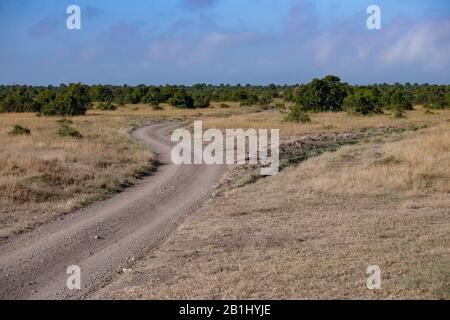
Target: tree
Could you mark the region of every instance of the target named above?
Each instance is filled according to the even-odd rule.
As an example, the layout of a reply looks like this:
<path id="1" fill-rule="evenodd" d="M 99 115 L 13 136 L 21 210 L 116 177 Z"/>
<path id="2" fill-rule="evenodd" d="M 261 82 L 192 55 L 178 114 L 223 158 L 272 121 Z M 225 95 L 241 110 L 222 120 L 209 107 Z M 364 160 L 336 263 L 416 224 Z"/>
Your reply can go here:
<path id="1" fill-rule="evenodd" d="M 380 99 L 380 95 L 379 91 L 375 88 L 362 88 L 356 90 L 351 94 L 344 99 L 344 107 L 349 113 L 363 115 L 367 115 L 382 112 Z"/>
<path id="2" fill-rule="evenodd" d="M 47 89 L 43 90 L 35 97 L 33 102 L 35 111 L 39 112 L 40 111 L 46 106 L 54 102 L 56 95 L 55 91 L 50 89 Z"/>
<path id="3" fill-rule="evenodd" d="M 113 99 L 113 92 L 111 88 L 107 86 L 99 85 L 95 85 L 90 88 L 90 96 L 92 101 L 103 102 L 111 102 Z"/>
<path id="4" fill-rule="evenodd" d="M 16 87 L 4 97 L 0 103 L 0 112 L 33 112 L 38 111 L 35 106 L 33 102 L 33 97 L 32 90 L 28 88 L 24 87 Z"/>
<path id="5" fill-rule="evenodd" d="M 178 89 L 174 94 L 168 101 L 170 105 L 174 106 L 174 107 L 183 109 L 186 108 L 191 109 L 189 108 L 194 108 L 194 102 L 193 98 L 186 93 L 186 90 L 182 89 Z"/>
<path id="6" fill-rule="evenodd" d="M 446 108 L 449 104 L 448 98 L 449 94 L 446 90 L 445 86 L 432 86 L 428 87 L 424 87 L 419 89 L 416 93 L 414 97 L 414 102 L 417 104 L 422 104 L 425 108 L 430 109 L 442 109 Z"/>
<path id="7" fill-rule="evenodd" d="M 40 110 L 43 115 L 56 115 L 63 116 L 84 115 L 89 106 L 91 102 L 90 98 L 89 93 L 86 87 L 80 84 L 70 84 L 68 87 L 62 90 L 57 93 L 55 99 L 51 102 L 47 104 Z"/>
<path id="8" fill-rule="evenodd" d="M 348 85 L 341 83 L 338 77 L 329 75 L 322 79 L 315 79 L 307 85 L 299 88 L 297 91 L 298 97 L 298 102 L 302 105 L 305 110 L 310 110 L 315 112 L 326 111 L 341 111 L 343 107 L 343 101 L 347 95 Z"/>
<path id="9" fill-rule="evenodd" d="M 412 110 L 413 104 L 412 106 L 412 102 L 408 99 L 407 98 L 403 92 L 403 90 L 399 88 L 397 88 L 392 94 L 390 98 L 390 105 L 392 109 L 400 111 Z"/>
<path id="10" fill-rule="evenodd" d="M 208 95 L 206 94 L 195 94 L 193 98 L 194 102 L 194 108 L 208 108 L 210 105 L 210 99 Z"/>

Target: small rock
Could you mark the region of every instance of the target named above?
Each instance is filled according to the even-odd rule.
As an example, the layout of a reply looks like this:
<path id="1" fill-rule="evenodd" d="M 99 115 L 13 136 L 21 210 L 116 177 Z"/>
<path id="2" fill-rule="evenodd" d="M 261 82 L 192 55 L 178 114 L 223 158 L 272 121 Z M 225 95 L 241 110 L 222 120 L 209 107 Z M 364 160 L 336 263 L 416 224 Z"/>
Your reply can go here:
<path id="1" fill-rule="evenodd" d="M 96 235 L 94 238 L 97 240 L 102 240 L 103 238 L 103 237 Z"/>

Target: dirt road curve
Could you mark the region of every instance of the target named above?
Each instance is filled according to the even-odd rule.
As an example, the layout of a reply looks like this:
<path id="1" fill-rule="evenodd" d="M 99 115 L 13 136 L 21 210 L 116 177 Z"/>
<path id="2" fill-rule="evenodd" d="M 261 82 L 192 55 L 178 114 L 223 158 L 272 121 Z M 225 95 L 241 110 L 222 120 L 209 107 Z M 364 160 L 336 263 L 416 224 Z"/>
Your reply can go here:
<path id="1" fill-rule="evenodd" d="M 0 246 L 0 299 L 68 299 L 85 298 L 109 281 L 111 277 L 129 266 L 146 252 L 157 246 L 185 215 L 193 211 L 202 202 L 218 181 L 225 168 L 217 166 L 175 166 L 170 161 L 170 143 L 166 131 L 175 127 L 174 122 L 152 125 L 136 130 L 133 134 L 135 138 L 147 144 L 158 157 L 161 164 L 155 174 L 145 179 L 134 187 L 106 201 L 92 205 L 87 208 L 65 216 L 63 220 L 57 220 L 39 227 L 33 231 L 13 238 L 6 243 Z M 66 271 L 69 265 L 78 265 L 81 269 L 82 290 L 69 290 L 66 286 L 67 276 Z"/>

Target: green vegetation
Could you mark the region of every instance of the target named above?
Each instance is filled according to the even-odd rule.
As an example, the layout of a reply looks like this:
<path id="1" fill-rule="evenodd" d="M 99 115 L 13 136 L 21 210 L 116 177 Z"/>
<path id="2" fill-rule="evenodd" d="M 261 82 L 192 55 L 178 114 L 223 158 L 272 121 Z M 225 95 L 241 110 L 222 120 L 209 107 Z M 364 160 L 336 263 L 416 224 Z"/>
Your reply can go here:
<path id="1" fill-rule="evenodd" d="M 190 109 L 194 108 L 194 100 L 191 96 L 187 94 L 186 90 L 182 89 L 178 89 L 170 99 L 169 97 L 168 103 L 174 107 L 176 108 L 185 109 Z"/>
<path id="2" fill-rule="evenodd" d="M 343 102 L 348 94 L 349 88 L 347 84 L 343 84 L 338 77 L 332 76 L 327 76 L 323 79 L 315 79 L 307 85 L 299 88 L 297 92 L 297 101 L 302 105 L 304 110 L 317 112 L 330 111 L 341 111 L 343 107 Z"/>
<path id="3" fill-rule="evenodd" d="M 20 135 L 30 135 L 31 133 L 30 129 L 23 127 L 19 125 L 15 125 L 12 131 L 9 132 L 9 135 L 17 136 Z"/>
<path id="4" fill-rule="evenodd" d="M 65 119 L 62 120 L 58 121 L 59 127 L 57 133 L 58 136 L 62 137 L 81 138 L 82 138 L 82 136 L 80 132 L 69 125 L 73 122 L 72 121 Z"/>
<path id="5" fill-rule="evenodd" d="M 352 114 L 362 115 L 366 115 L 378 113 L 382 112 L 380 99 L 380 95 L 379 91 L 375 88 L 359 88 L 354 90 L 354 92 L 347 96 L 344 100 L 344 106 L 347 111 Z"/>
<path id="6" fill-rule="evenodd" d="M 347 111 L 361 115 L 368 115 L 380 112 L 381 108 L 397 113 L 403 113 L 414 105 L 421 105 L 428 109 L 440 109 L 447 108 L 450 104 L 450 85 L 410 84 L 376 84 L 368 86 L 352 86 L 342 82 L 338 77 L 330 75 L 320 79 L 314 79 L 309 84 L 293 85 L 277 85 L 271 84 L 267 86 L 239 85 L 216 85 L 198 84 L 191 86 L 148 86 L 142 84 L 134 87 L 125 85 L 121 86 L 99 85 L 88 86 L 80 84 L 61 85 L 57 87 L 10 86 L 0 86 L 0 112 L 36 112 L 42 115 L 51 115 L 70 116 L 83 114 L 96 103 L 99 109 L 106 110 L 112 110 L 125 104 L 136 104 L 141 103 L 157 107 L 163 103 L 167 103 L 176 108 L 208 108 L 212 102 L 222 103 L 221 107 L 226 108 L 225 102 L 237 102 L 244 106 L 259 106 L 263 108 L 275 108 L 282 109 L 282 102 L 299 104 L 304 112 Z"/>
<path id="7" fill-rule="evenodd" d="M 295 105 L 291 107 L 290 107 L 288 112 L 285 118 L 285 121 L 296 122 L 306 123 L 311 122 L 311 120 L 309 116 L 305 113 L 302 106 L 298 104 Z"/>
<path id="8" fill-rule="evenodd" d="M 84 115 L 90 105 L 91 101 L 89 96 L 87 87 L 80 84 L 70 84 L 68 87 L 61 90 L 55 95 L 54 100 L 52 100 L 48 103 L 43 105 L 40 110 L 41 114 L 49 116 L 65 116 Z"/>

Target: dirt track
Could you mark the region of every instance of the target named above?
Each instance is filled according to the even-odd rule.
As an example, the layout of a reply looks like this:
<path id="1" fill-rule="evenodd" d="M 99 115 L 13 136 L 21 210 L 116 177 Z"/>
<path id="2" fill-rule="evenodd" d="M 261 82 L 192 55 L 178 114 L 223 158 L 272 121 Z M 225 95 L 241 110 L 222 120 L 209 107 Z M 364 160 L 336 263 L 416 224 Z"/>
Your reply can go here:
<path id="1" fill-rule="evenodd" d="M 164 123 L 152 125 L 136 130 L 133 134 L 136 139 L 146 144 L 158 157 L 160 164 L 157 172 L 126 191 L 106 201 L 95 204 L 66 216 L 62 219 L 41 226 L 32 231 L 13 238 L 0 246 L 0 299 L 74 299 L 85 298 L 107 283 L 116 274 L 131 265 L 145 253 L 157 246 L 185 215 L 193 211 L 202 202 L 218 181 L 224 170 L 224 167 L 203 165 L 191 166 L 181 166 L 173 165 L 170 160 L 170 142 L 166 134 L 167 130 L 176 127 L 176 123 Z M 66 286 L 67 276 L 66 271 L 69 265 L 78 265 L 81 269 L 82 290 L 69 290 Z"/>

